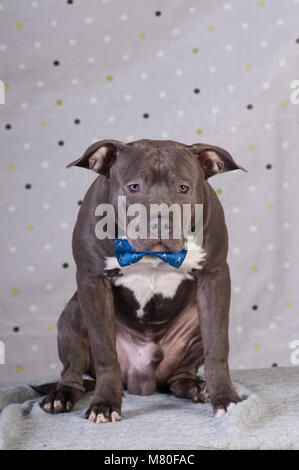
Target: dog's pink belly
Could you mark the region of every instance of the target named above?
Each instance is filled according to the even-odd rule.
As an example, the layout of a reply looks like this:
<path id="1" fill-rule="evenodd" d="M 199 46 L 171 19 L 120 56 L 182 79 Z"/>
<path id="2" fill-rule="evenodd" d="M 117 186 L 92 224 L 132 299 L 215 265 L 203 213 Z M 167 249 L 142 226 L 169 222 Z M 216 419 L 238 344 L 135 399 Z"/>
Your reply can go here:
<path id="1" fill-rule="evenodd" d="M 122 321 L 116 319 L 116 348 L 121 368 L 123 385 L 127 388 L 130 393 L 145 395 L 155 393 L 157 386 L 166 385 L 169 379 L 178 373 L 184 376 L 194 376 L 203 360 L 200 331 L 197 309 L 195 305 L 187 308 L 171 322 L 162 325 L 144 326 L 143 329 L 125 325 Z"/>

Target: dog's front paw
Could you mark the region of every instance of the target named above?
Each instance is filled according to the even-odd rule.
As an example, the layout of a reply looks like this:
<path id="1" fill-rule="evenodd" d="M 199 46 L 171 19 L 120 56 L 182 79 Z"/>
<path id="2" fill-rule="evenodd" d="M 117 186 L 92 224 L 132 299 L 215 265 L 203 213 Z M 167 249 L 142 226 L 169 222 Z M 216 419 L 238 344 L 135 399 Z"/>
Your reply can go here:
<path id="1" fill-rule="evenodd" d="M 72 411 L 74 403 L 79 399 L 82 394 L 79 390 L 60 384 L 57 389 L 51 392 L 41 401 L 40 405 L 42 409 L 48 413 L 55 413 L 53 414 L 59 413 L 68 412 Z"/>
<path id="2" fill-rule="evenodd" d="M 99 403 L 92 403 L 86 412 L 84 418 L 92 422 L 97 423 L 103 423 L 111 421 L 112 422 L 116 422 L 121 420 L 121 410 L 119 405 L 97 402 Z"/>
<path id="3" fill-rule="evenodd" d="M 237 403 L 241 401 L 241 400 L 237 393 L 233 390 L 227 390 L 229 391 L 217 392 L 211 396 L 210 397 L 211 404 L 214 411 L 214 415 L 217 419 L 218 418 L 222 416 L 227 412 L 231 410 Z"/>

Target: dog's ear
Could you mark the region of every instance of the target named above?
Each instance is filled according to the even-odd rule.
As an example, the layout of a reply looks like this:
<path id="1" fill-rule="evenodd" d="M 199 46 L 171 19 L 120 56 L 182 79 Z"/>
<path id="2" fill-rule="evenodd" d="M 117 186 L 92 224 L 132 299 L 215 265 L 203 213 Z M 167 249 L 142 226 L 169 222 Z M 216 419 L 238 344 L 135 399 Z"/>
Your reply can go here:
<path id="1" fill-rule="evenodd" d="M 118 154 L 126 145 L 125 143 L 115 140 L 111 140 L 106 139 L 101 141 L 96 142 L 89 146 L 82 156 L 78 159 L 68 164 L 66 168 L 69 168 L 73 166 L 79 166 L 85 168 L 91 169 L 97 173 L 104 175 L 109 178 L 110 169 L 116 159 Z"/>
<path id="2" fill-rule="evenodd" d="M 248 171 L 239 165 L 235 162 L 230 154 L 223 148 L 211 145 L 199 143 L 193 145 L 187 146 L 195 155 L 198 159 L 204 171 L 206 179 L 217 174 L 238 169 L 240 169 L 246 172 Z"/>

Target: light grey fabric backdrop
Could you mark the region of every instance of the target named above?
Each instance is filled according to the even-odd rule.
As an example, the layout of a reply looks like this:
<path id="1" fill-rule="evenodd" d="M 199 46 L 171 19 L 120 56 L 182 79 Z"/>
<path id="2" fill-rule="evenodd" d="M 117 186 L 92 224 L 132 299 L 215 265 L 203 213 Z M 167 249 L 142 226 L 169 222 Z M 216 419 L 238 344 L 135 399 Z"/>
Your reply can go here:
<path id="1" fill-rule="evenodd" d="M 273 364 L 290 365 L 291 343 L 299 339 L 298 292 L 298 128 L 299 106 L 290 102 L 291 82 L 299 77 L 299 2 L 292 0 L 172 1 L 60 0 L 0 0 L 0 78 L 5 84 L 6 103 L 0 105 L 1 173 L 1 340 L 5 342 L 6 365 L 0 365 L 0 380 L 30 380 L 57 375 L 61 368 L 56 351 L 56 320 L 75 289 L 75 268 L 71 252 L 71 235 L 81 199 L 96 175 L 83 169 L 66 170 L 65 165 L 79 156 L 93 140 L 112 138 L 126 142 L 143 138 L 170 139 L 190 144 L 202 142 L 224 146 L 249 173 L 235 172 L 214 177 L 211 181 L 224 206 L 230 237 L 229 259 L 232 279 L 232 297 L 230 331 L 232 368 L 269 367 Z"/>

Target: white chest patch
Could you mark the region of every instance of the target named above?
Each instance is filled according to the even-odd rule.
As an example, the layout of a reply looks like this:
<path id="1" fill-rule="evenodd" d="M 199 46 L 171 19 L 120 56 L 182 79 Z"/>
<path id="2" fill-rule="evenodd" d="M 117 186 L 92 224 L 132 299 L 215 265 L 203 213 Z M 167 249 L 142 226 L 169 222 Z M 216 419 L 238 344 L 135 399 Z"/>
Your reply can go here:
<path id="1" fill-rule="evenodd" d="M 196 245 L 193 240 L 188 240 L 186 247 L 188 251 L 185 259 L 179 269 L 175 268 L 154 256 L 145 256 L 138 262 L 125 267 L 120 267 L 116 257 L 106 257 L 106 261 L 105 270 L 111 270 L 117 268 L 121 270 L 122 276 L 120 276 L 113 281 L 115 286 L 123 286 L 129 288 L 133 293 L 137 302 L 139 303 L 139 308 L 137 312 L 137 317 L 142 319 L 144 307 L 154 294 L 160 294 L 166 298 L 173 298 L 181 282 L 186 279 L 192 280 L 193 276 L 191 273 L 192 269 L 202 269 L 200 265 L 203 261 L 205 256 L 205 252 L 201 247 Z"/>

